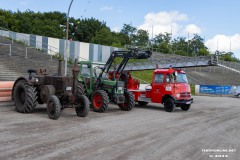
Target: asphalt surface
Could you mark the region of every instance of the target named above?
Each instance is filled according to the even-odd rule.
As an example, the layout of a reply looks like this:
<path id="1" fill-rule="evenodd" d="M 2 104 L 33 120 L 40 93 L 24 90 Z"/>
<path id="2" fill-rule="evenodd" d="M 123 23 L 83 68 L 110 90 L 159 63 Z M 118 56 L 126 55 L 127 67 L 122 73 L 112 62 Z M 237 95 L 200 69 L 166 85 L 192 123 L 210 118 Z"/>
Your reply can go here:
<path id="1" fill-rule="evenodd" d="M 25 114 L 17 113 L 14 109 L 13 103 L 0 103 L 0 160 L 19 160 L 23 159 L 52 160 L 56 159 L 59 160 L 77 160 L 81 159 L 86 160 L 110 160 L 115 159 L 124 160 L 128 159 L 139 160 L 143 159 L 150 160 L 206 160 L 210 159 L 231 160 L 239 160 L 240 154 L 240 99 L 229 97 L 217 97 L 195 96 L 191 109 L 187 112 L 177 109 L 172 113 L 165 112 L 162 105 L 151 104 L 146 107 L 135 107 L 132 111 L 128 112 L 119 110 L 117 106 L 111 105 L 105 113 L 96 113 L 91 111 L 86 118 L 77 117 L 74 109 L 64 109 L 59 120 L 53 120 L 49 119 L 44 105 L 38 106 L 34 112 L 30 114 Z"/>

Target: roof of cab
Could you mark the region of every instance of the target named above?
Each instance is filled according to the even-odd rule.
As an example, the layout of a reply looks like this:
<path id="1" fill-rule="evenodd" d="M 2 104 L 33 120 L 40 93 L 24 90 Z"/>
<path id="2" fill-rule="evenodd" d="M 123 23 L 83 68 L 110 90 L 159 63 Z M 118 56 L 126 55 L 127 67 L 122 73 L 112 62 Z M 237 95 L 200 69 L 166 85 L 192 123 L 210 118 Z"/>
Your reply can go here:
<path id="1" fill-rule="evenodd" d="M 171 74 L 176 71 L 179 73 L 181 73 L 185 74 L 185 72 L 180 69 L 174 69 L 170 68 L 168 69 L 155 69 L 154 73 L 160 73 L 167 74 Z"/>

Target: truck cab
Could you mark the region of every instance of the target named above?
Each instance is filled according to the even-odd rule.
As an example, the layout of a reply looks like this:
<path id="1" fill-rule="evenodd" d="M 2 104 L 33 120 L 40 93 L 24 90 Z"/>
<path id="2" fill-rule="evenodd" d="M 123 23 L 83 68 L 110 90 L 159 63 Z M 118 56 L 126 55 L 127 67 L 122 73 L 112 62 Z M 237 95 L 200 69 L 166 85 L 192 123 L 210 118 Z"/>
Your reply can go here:
<path id="1" fill-rule="evenodd" d="M 192 102 L 193 104 L 193 100 L 191 96 L 191 91 L 190 86 L 188 83 L 187 77 L 185 72 L 179 69 L 174 69 L 171 68 L 167 69 L 156 69 L 153 73 L 152 79 L 152 83 L 151 84 L 146 86 L 145 89 L 141 90 L 140 89 L 134 90 L 130 90 L 135 96 L 135 101 L 136 101 L 141 105 L 146 105 L 150 102 L 155 103 L 161 103 L 164 105 L 164 109 L 168 112 L 171 112 L 175 110 L 175 107 L 179 107 L 183 110 L 186 111 L 190 109 L 191 105 Z"/>

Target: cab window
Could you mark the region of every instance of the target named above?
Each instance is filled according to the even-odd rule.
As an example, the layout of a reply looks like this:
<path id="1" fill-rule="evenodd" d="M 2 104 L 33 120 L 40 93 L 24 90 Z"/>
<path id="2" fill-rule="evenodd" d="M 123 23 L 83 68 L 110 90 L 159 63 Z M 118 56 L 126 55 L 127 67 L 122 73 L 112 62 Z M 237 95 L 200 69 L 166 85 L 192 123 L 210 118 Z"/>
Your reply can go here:
<path id="1" fill-rule="evenodd" d="M 162 83 L 164 78 L 164 74 L 155 74 L 154 81 L 156 83 Z"/>
<path id="2" fill-rule="evenodd" d="M 171 74 L 167 74 L 166 77 L 166 83 L 174 83 L 174 76 Z"/>
<path id="3" fill-rule="evenodd" d="M 81 70 L 81 75 L 84 76 L 90 76 L 90 67 L 89 69 L 88 65 L 83 64 Z"/>

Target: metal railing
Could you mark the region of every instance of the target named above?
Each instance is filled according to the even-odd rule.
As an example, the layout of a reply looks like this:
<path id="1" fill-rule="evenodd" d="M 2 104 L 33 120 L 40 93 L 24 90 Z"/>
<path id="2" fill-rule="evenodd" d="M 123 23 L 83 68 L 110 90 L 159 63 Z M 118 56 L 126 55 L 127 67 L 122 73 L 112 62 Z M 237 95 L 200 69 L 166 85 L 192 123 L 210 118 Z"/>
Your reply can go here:
<path id="1" fill-rule="evenodd" d="M 50 57 L 51 61 L 52 60 L 52 56 L 57 54 L 61 54 L 65 55 L 59 49 L 59 48 L 54 47 L 40 41 L 38 41 L 21 33 L 11 31 L 7 29 L 0 27 L 0 34 L 1 36 L 11 38 L 13 45 L 14 40 L 17 41 L 19 41 L 25 44 L 26 48 L 25 53 L 25 58 L 28 58 L 28 49 L 31 48 L 37 49 L 47 53 Z M 34 45 L 36 46 L 30 46 L 32 45 L 31 42 L 35 42 Z M 45 46 L 45 48 L 41 47 L 38 46 Z M 14 38 L 14 34 L 15 32 L 16 36 Z M 6 31 L 8 32 L 7 34 L 5 33 Z M 70 54 L 68 51 L 67 53 L 70 55 Z M 56 49 L 57 51 L 57 52 L 55 51 Z"/>
<path id="2" fill-rule="evenodd" d="M 13 45 L 9 44 L 0 43 L 0 45 L 7 46 L 9 46 L 9 55 L 11 58 L 12 54 L 12 46 Z"/>

